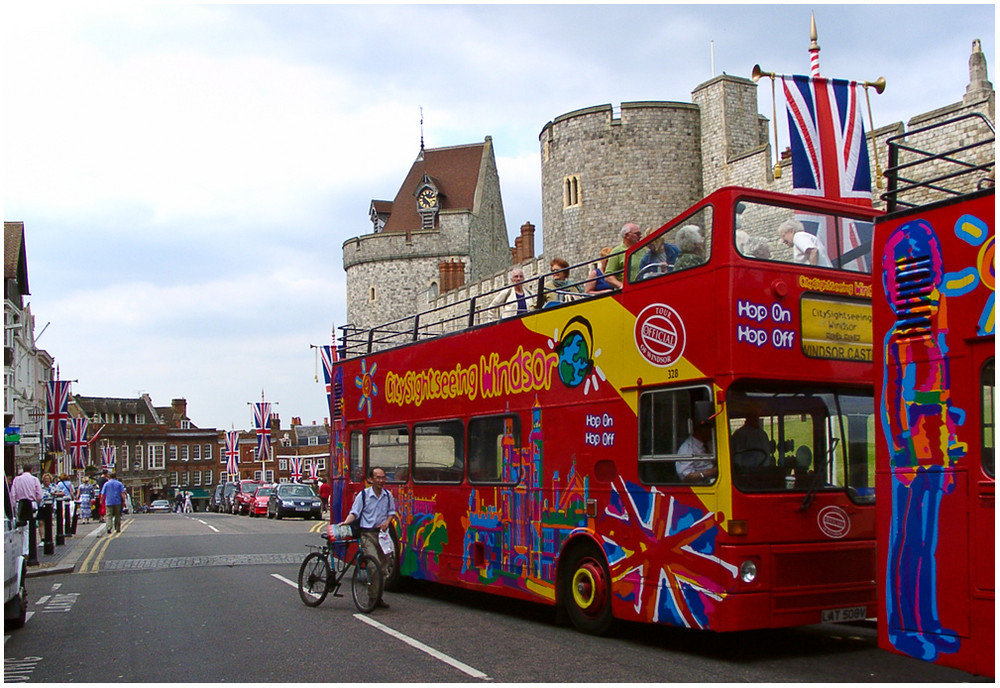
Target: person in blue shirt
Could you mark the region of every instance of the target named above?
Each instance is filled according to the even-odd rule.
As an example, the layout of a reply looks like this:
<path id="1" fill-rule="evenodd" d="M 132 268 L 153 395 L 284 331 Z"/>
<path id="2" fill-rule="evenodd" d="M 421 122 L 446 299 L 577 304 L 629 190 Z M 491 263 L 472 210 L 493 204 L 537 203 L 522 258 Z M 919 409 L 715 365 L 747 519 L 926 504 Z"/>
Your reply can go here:
<path id="1" fill-rule="evenodd" d="M 113 526 L 116 532 L 121 532 L 121 518 L 125 487 L 117 478 L 117 473 L 112 473 L 110 479 L 105 483 L 101 489 L 101 495 L 103 496 L 106 509 L 106 521 L 107 533 L 111 534 Z"/>
<path id="2" fill-rule="evenodd" d="M 364 489 L 356 496 L 349 513 L 341 525 L 349 525 L 358 519 L 361 530 L 360 545 L 365 552 L 374 556 L 380 561 L 385 581 L 391 573 L 392 561 L 381 548 L 379 542 L 379 533 L 388 531 L 392 517 L 396 515 L 394 499 L 389 491 L 385 489 L 386 473 L 381 467 L 372 467 L 369 473 L 370 487 Z M 387 604 L 380 597 L 378 607 L 389 608 Z"/>

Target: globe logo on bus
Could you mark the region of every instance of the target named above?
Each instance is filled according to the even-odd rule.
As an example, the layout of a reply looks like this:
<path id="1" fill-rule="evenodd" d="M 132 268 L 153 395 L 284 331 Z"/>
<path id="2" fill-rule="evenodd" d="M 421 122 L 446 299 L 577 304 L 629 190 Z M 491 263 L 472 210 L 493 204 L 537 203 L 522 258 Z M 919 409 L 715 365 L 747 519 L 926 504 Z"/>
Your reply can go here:
<path id="1" fill-rule="evenodd" d="M 584 384 L 590 374 L 596 370 L 594 358 L 600 353 L 594 350 L 593 337 L 593 330 L 589 322 L 581 316 L 575 316 L 566 323 L 561 334 L 557 330 L 553 338 L 549 340 L 549 346 L 555 350 L 558 360 L 557 372 L 560 380 L 566 387 L 574 388 Z M 589 392 L 592 385 L 588 384 L 584 393 Z M 593 380 L 593 386 L 596 390 L 597 381 Z"/>
<path id="2" fill-rule="evenodd" d="M 659 367 L 667 367 L 676 363 L 681 357 L 685 348 L 686 336 L 683 321 L 674 309 L 664 304 L 651 304 L 641 311 L 635 323 L 634 338 L 638 350 L 647 361 Z"/>
<path id="3" fill-rule="evenodd" d="M 563 338 L 558 354 L 558 368 L 560 380 L 568 387 L 576 387 L 583 383 L 590 369 L 591 364 L 589 346 L 583 334 L 578 331 L 573 331 Z"/>

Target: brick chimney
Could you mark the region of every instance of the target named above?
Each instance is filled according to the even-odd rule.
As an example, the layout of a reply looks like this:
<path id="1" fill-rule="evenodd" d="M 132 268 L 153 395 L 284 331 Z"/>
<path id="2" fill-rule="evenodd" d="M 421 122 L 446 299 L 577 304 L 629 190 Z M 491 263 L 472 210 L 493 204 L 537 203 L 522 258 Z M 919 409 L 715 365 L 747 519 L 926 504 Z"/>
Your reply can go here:
<path id="1" fill-rule="evenodd" d="M 186 417 L 186 399 L 181 398 L 171 400 L 171 406 L 174 413 L 181 418 Z"/>
<path id="2" fill-rule="evenodd" d="M 521 241 L 520 254 L 521 262 L 533 259 L 535 255 L 534 235 L 535 231 L 535 227 L 531 222 L 527 222 L 521 226 L 521 235 L 518 239 Z"/>

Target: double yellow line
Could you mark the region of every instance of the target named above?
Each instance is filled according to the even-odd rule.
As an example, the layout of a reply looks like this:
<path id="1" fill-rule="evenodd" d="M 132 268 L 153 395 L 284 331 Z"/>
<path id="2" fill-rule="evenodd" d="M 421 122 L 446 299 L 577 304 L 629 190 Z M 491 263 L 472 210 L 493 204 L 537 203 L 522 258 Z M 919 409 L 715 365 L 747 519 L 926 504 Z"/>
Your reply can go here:
<path id="1" fill-rule="evenodd" d="M 121 532 L 110 533 L 106 538 L 98 539 L 91 548 L 77 573 L 98 573 L 101 561 L 107 549 L 112 541 L 120 536 L 134 520 L 133 518 L 123 519 Z M 101 526 L 106 529 L 106 524 Z"/>

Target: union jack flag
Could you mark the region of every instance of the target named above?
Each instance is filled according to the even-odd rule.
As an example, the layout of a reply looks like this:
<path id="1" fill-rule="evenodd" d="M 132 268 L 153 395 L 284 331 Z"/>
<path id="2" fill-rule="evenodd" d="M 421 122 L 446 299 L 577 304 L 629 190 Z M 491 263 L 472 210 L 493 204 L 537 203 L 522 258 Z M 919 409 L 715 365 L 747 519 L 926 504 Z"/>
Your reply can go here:
<path id="1" fill-rule="evenodd" d="M 102 468 L 110 470 L 114 469 L 116 462 L 116 448 L 111 445 L 102 446 Z"/>
<path id="2" fill-rule="evenodd" d="M 270 460 L 270 453 L 271 413 L 270 411 L 271 403 L 263 401 L 254 403 L 254 420 L 257 437 L 257 460 L 261 462 L 265 462 Z"/>
<path id="3" fill-rule="evenodd" d="M 312 460 L 309 464 L 309 475 L 310 479 L 314 480 L 318 480 L 319 474 L 318 461 Z"/>
<path id="4" fill-rule="evenodd" d="M 89 446 L 87 438 L 88 421 L 84 418 L 72 418 L 69 423 L 71 436 L 70 445 L 70 452 L 73 469 L 85 469 Z"/>
<path id="5" fill-rule="evenodd" d="M 239 431 L 232 430 L 225 432 L 225 441 L 226 469 L 227 474 L 234 475 L 238 474 L 239 454 Z"/>
<path id="6" fill-rule="evenodd" d="M 298 482 L 302 480 L 302 471 L 301 466 L 302 460 L 296 456 L 289 457 L 290 475 L 293 481 Z"/>
<path id="7" fill-rule="evenodd" d="M 854 81 L 797 75 L 781 77 L 786 98 L 792 165 L 793 187 L 798 194 L 826 198 L 871 208 L 871 173 L 861 110 L 862 86 Z M 871 224 L 843 219 L 828 218 L 816 224 L 813 232 L 822 242 L 833 265 L 860 271 L 870 271 Z M 808 230 L 809 226 L 803 218 L 799 218 Z"/>
<path id="8" fill-rule="evenodd" d="M 66 435 L 68 420 L 69 381 L 52 380 L 47 383 L 47 393 L 46 397 L 47 409 L 48 432 L 52 443 L 51 449 L 56 452 L 66 452 Z"/>

